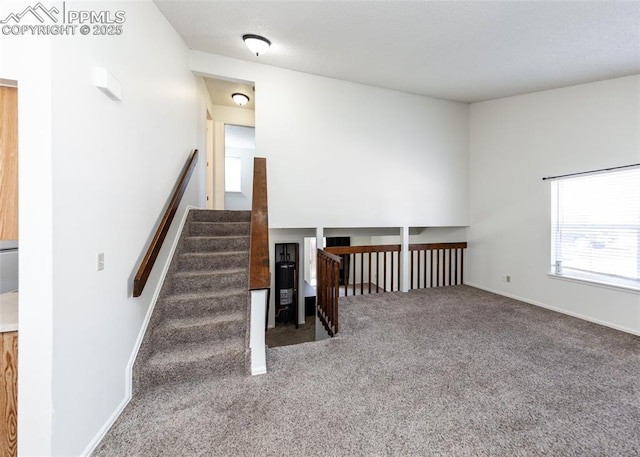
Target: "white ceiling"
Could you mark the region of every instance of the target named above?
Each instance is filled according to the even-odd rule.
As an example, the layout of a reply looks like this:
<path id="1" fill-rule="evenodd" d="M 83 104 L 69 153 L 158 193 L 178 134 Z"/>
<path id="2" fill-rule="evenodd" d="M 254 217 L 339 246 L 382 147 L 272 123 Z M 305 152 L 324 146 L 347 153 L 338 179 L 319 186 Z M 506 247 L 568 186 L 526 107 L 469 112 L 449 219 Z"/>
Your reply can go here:
<path id="1" fill-rule="evenodd" d="M 409 1 L 180 1 L 154 0 L 157 5 L 190 48 L 250 61 L 386 88 L 464 102 L 473 102 L 640 73 L 640 1 Z M 240 39 L 246 33 L 260 34 L 273 41 L 270 52 L 260 57 L 251 54 Z"/>
<path id="2" fill-rule="evenodd" d="M 252 85 L 239 82 L 233 82 L 210 78 L 204 78 L 208 93 L 209 93 L 211 102 L 215 105 L 219 105 L 245 109 L 251 110 L 255 110 L 255 94 Z M 232 100 L 231 95 L 234 93 L 241 93 L 249 97 L 249 102 L 245 105 L 239 106 Z"/>

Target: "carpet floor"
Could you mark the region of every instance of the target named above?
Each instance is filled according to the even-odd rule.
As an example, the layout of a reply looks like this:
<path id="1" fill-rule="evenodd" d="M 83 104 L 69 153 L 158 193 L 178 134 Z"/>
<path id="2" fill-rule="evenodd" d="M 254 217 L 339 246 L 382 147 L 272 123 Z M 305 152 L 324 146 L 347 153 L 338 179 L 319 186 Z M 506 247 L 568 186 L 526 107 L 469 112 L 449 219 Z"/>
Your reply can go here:
<path id="1" fill-rule="evenodd" d="M 98 456 L 332 456 L 361 455 L 480 456 L 625 456 L 640 455 L 640 338 L 466 286 L 452 287 L 351 297 L 340 300 L 340 334 L 334 339 L 268 349 L 268 374 L 254 377 L 232 376 L 155 389 L 132 400 L 93 455 Z"/>
<path id="2" fill-rule="evenodd" d="M 305 324 L 300 324 L 297 329 L 293 323 L 276 323 L 275 328 L 268 329 L 265 336 L 267 347 L 272 348 L 315 341 L 316 316 L 305 316 Z"/>

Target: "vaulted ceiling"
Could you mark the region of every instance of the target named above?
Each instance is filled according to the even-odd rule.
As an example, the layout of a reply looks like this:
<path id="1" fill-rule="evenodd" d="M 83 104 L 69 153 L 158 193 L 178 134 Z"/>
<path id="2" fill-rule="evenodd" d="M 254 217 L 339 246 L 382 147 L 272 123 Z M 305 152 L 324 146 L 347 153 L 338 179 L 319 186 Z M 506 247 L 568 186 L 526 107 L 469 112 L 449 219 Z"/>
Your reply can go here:
<path id="1" fill-rule="evenodd" d="M 634 1 L 267 1 L 154 1 L 190 48 L 244 60 L 406 92 L 465 102 L 479 101 L 640 73 L 640 1 Z M 259 34 L 273 41 L 269 53 L 259 57 L 251 54 L 242 42 L 242 34 Z"/>

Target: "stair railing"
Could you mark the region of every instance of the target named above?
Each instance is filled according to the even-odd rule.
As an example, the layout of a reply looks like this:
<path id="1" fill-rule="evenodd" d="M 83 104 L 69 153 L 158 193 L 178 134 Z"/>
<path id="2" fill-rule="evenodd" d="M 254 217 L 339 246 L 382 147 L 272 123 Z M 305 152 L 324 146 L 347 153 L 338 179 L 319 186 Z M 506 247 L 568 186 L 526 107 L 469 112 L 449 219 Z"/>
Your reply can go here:
<path id="1" fill-rule="evenodd" d="M 339 287 L 339 273 L 342 260 L 340 257 L 324 250 L 318 248 L 317 253 L 317 315 L 329 335 L 333 337 L 339 331 L 339 309 L 338 305 Z"/>
<path id="2" fill-rule="evenodd" d="M 186 189 L 193 171 L 197 162 L 198 150 L 194 149 L 186 162 L 180 175 L 171 198 L 167 207 L 143 258 L 139 266 L 133 281 L 133 297 L 139 297 L 142 293 L 151 271 L 153 267 L 177 210 L 183 195 Z"/>
<path id="3" fill-rule="evenodd" d="M 347 246 L 339 247 L 326 247 L 325 251 L 341 257 L 343 261 L 343 283 L 340 289 L 341 295 L 345 296 L 358 294 L 387 292 L 400 290 L 401 260 L 401 245 L 392 245 Z M 437 287 L 464 284 L 464 250 L 467 246 L 467 242 L 456 242 L 452 243 L 433 243 L 409 244 L 409 267 L 410 289 Z"/>
<path id="4" fill-rule="evenodd" d="M 317 315 L 330 336 L 334 336 L 338 331 L 339 295 L 348 296 L 351 288 L 351 295 L 385 292 L 399 290 L 401 270 L 401 245 L 371 245 L 367 246 L 351 246 L 329 247 L 317 250 Z M 464 251 L 467 247 L 466 241 L 452 243 L 426 243 L 409 245 L 410 257 L 409 261 L 410 289 L 414 289 L 464 284 Z M 343 267 L 343 284 L 340 286 L 340 271 Z"/>
<path id="5" fill-rule="evenodd" d="M 250 243 L 249 290 L 269 289 L 271 284 L 269 252 L 268 204 L 267 193 L 267 182 L 266 159 L 257 157 L 254 160 L 253 185 L 251 220 Z"/>
<path id="6" fill-rule="evenodd" d="M 455 243 L 439 243 L 409 244 L 410 258 L 410 289 L 447 286 L 462 284 L 464 283 L 464 251 L 467 247 L 467 242 L 459 242 Z"/>
<path id="7" fill-rule="evenodd" d="M 250 307 L 250 336 L 251 370 L 252 375 L 256 375 L 266 373 L 266 348 L 265 335 L 267 320 L 271 281 L 269 251 L 268 203 L 267 194 L 267 182 L 266 159 L 255 157 L 254 161 L 253 186 L 250 234 L 249 273 Z"/>
<path id="8" fill-rule="evenodd" d="M 365 293 L 365 282 L 367 293 L 371 293 L 374 288 L 375 292 L 399 290 L 400 265 L 401 245 L 392 245 L 346 246 L 325 248 L 326 251 L 339 256 L 343 259 L 344 296 L 348 296 L 350 287 L 353 295 Z M 373 272 L 378 280 L 373 284 Z"/>

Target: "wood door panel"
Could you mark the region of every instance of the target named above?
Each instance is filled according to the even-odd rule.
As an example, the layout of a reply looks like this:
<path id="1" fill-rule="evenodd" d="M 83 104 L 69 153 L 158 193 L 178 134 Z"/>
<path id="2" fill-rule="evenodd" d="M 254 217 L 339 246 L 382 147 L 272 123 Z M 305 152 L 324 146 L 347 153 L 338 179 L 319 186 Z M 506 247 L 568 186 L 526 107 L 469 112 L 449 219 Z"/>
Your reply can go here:
<path id="1" fill-rule="evenodd" d="M 7 332 L 0 334 L 0 355 L 2 358 L 0 361 L 0 456 L 17 456 L 17 370 L 18 332 Z"/>
<path id="2" fill-rule="evenodd" d="M 18 240 L 18 119 L 17 88 L 12 87 L 0 86 L 0 240 Z"/>

